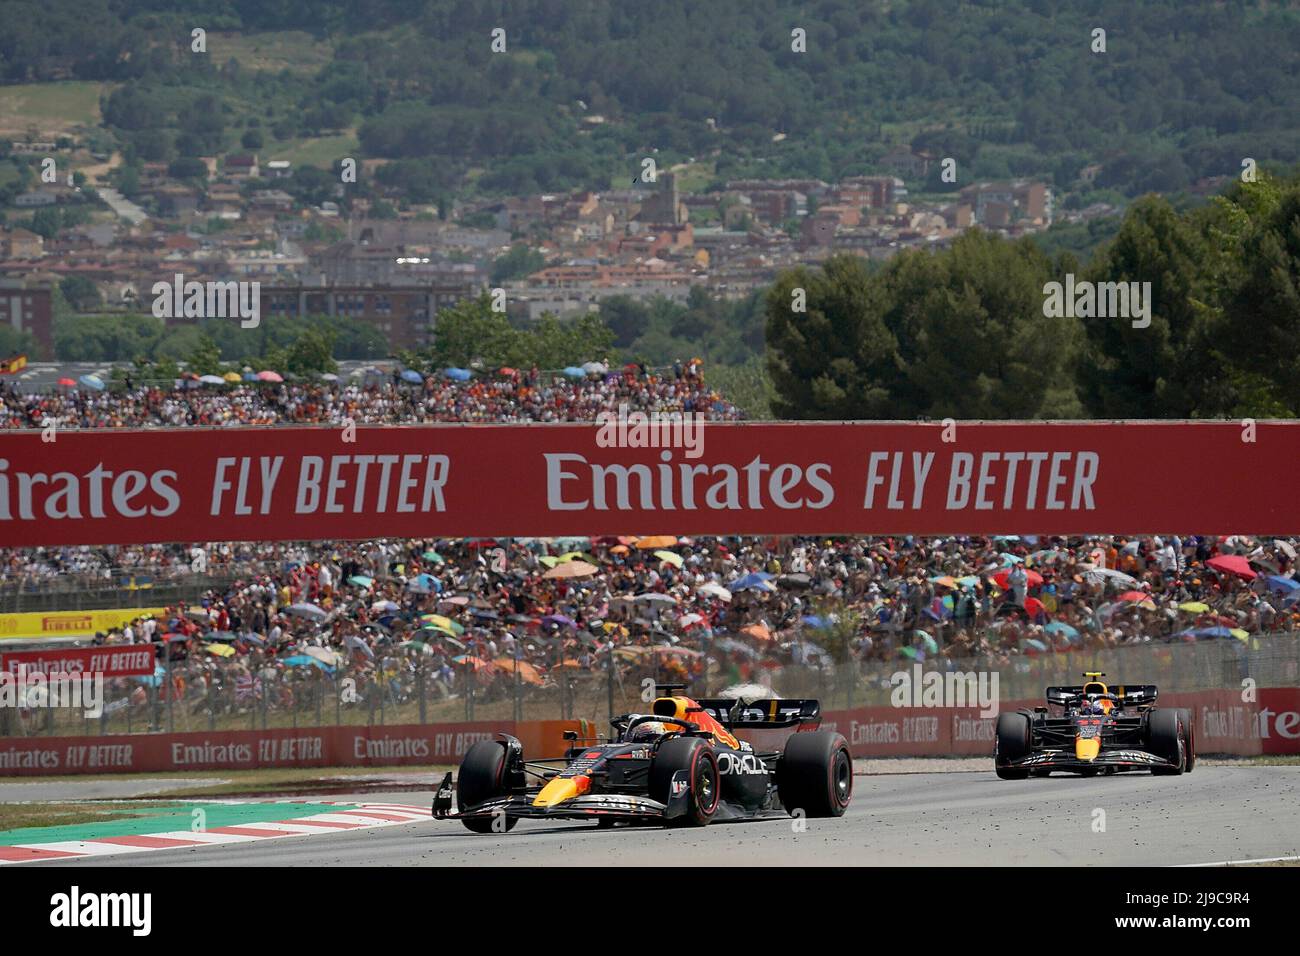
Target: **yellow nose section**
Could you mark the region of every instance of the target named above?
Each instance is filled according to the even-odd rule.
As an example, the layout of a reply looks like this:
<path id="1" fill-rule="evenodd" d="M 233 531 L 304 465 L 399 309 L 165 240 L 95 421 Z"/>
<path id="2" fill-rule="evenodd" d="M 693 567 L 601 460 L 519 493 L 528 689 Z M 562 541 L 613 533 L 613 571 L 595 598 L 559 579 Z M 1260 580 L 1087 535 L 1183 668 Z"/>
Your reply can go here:
<path id="1" fill-rule="evenodd" d="M 584 775 L 568 778 L 557 777 L 550 780 L 537 795 L 533 802 L 533 807 L 549 808 L 586 793 L 590 786 L 590 778 Z"/>
<path id="2" fill-rule="evenodd" d="M 1100 750 L 1100 744 L 1101 742 L 1099 738 L 1076 738 L 1075 746 L 1076 758 L 1081 760 L 1090 761 L 1096 758 Z"/>

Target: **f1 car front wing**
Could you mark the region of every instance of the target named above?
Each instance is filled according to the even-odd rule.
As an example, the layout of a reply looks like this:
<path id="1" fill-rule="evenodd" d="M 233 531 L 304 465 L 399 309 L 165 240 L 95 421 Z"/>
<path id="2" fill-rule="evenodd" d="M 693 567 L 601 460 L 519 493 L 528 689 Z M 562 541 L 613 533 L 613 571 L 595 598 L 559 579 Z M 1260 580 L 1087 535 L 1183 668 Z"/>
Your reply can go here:
<path id="1" fill-rule="evenodd" d="M 680 770 L 673 777 L 668 804 L 640 795 L 607 792 L 581 795 L 549 807 L 534 806 L 533 801 L 537 791 L 518 793 L 488 800 L 455 813 L 452 809 L 452 789 L 449 774 L 435 795 L 432 807 L 432 816 L 439 819 L 487 818 L 503 815 L 511 817 L 542 819 L 580 819 L 611 818 L 627 820 L 658 821 L 675 818 L 687 812 L 690 800 L 688 771 Z"/>
<path id="2" fill-rule="evenodd" d="M 1123 749 L 1103 750 L 1092 760 L 1083 760 L 1076 757 L 1072 751 L 1060 750 L 1041 750 L 1015 760 L 1007 761 L 1003 766 L 1010 768 L 1080 770 L 1101 767 L 1128 769 L 1177 766 L 1170 761 L 1150 752 L 1134 749 Z"/>

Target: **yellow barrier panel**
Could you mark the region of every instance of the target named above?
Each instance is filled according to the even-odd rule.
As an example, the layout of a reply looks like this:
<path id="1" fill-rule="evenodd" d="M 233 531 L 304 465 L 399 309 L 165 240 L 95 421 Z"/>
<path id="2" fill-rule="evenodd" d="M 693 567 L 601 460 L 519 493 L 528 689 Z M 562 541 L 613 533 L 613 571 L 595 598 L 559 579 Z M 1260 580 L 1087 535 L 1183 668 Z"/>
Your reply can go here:
<path id="1" fill-rule="evenodd" d="M 156 607 L 73 611 L 29 612 L 0 614 L 0 639 L 28 639 L 50 637 L 93 637 L 96 632 L 106 632 L 113 628 L 123 626 L 138 617 L 161 616 L 166 608 Z"/>

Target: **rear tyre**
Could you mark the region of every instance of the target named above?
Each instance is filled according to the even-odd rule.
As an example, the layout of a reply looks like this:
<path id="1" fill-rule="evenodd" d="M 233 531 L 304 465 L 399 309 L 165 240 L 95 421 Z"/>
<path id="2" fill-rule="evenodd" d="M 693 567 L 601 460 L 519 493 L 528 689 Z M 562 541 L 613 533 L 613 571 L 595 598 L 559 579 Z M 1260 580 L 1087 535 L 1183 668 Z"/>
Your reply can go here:
<path id="1" fill-rule="evenodd" d="M 718 761 L 713 748 L 700 737 L 675 737 L 668 740 L 660 746 L 651 765 L 649 777 L 649 797 L 667 805 L 671 796 L 672 780 L 676 773 L 683 770 L 688 771 L 689 796 L 687 813 L 666 821 L 666 825 L 671 827 L 692 826 L 705 826 L 711 821 L 717 809 L 721 791 Z"/>
<path id="2" fill-rule="evenodd" d="M 813 731 L 793 734 L 787 741 L 776 770 L 778 796 L 784 808 L 792 815 L 800 810 L 806 818 L 840 817 L 844 813 L 851 799 L 853 780 L 852 760 L 845 737 L 832 731 Z"/>
<path id="3" fill-rule="evenodd" d="M 1152 775 L 1179 775 L 1184 772 L 1186 760 L 1184 712 L 1176 709 L 1156 709 L 1151 711 L 1148 718 L 1147 737 L 1147 744 L 1149 751 L 1157 756 L 1170 761 L 1170 766 L 1152 767 Z"/>
<path id="4" fill-rule="evenodd" d="M 1031 750 L 1031 729 L 1029 717 L 1024 712 L 1004 712 L 999 715 L 996 726 L 995 769 L 999 779 L 1018 780 L 1026 779 L 1029 775 L 1029 769 L 1009 767 L 1007 763 L 1028 756 Z"/>
<path id="5" fill-rule="evenodd" d="M 465 755 L 460 766 L 456 781 L 457 806 L 460 812 L 491 799 L 507 796 L 508 790 L 505 780 L 507 746 L 498 741 L 480 741 L 472 746 Z M 471 831 L 477 833 L 508 832 L 517 824 L 517 817 L 504 816 L 493 818 L 463 818 L 462 823 Z"/>

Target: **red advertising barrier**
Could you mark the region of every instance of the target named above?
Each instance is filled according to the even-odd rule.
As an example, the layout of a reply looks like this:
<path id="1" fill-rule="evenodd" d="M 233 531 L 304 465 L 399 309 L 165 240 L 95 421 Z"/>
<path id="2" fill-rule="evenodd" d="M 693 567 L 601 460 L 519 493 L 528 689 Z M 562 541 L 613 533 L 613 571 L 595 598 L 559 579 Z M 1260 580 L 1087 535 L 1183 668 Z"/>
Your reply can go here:
<path id="1" fill-rule="evenodd" d="M 0 776 L 250 769 L 269 767 L 397 766 L 458 763 L 470 746 L 501 731 L 519 737 L 529 760 L 560 757 L 566 748 L 561 732 L 572 729 L 587 737 L 591 730 L 580 721 L 499 721 L 432 725 L 414 725 L 42 738 L 0 738 Z M 996 717 L 983 717 L 977 708 L 880 707 L 825 712 L 821 728 L 843 733 L 855 757 L 992 756 Z M 1162 694 L 1160 705 L 1192 709 L 1199 753 L 1246 754 L 1300 754 L 1300 688 L 1260 688 L 1257 701 L 1244 702 L 1238 690 Z M 744 734 L 758 746 L 779 748 L 789 732 L 756 732 Z M 1038 706 L 1040 701 L 1003 702 L 1002 709 Z"/>
<path id="2" fill-rule="evenodd" d="M 0 547 L 177 541 L 335 539 L 652 533 L 701 534 L 1191 533 L 1300 532 L 1300 507 L 1286 493 L 1262 494 L 1248 489 L 1287 489 L 1300 453 L 1300 423 L 1094 422 L 1082 423 L 717 423 L 649 435 L 592 424 L 448 425 L 341 428 L 307 427 L 61 432 L 48 442 L 37 432 L 0 432 Z"/>
<path id="3" fill-rule="evenodd" d="M 843 733 L 854 757 L 929 756 L 992 756 L 996 717 L 983 717 L 977 708 L 938 708 L 881 706 L 824 712 L 822 727 Z M 1268 688 L 1259 690 L 1257 701 L 1244 702 L 1240 691 L 1228 690 L 1160 694 L 1159 706 L 1182 707 L 1192 710 L 1198 752 L 1243 755 L 1274 754 L 1300 754 L 1300 688 Z M 1042 706 L 1042 700 L 1002 702 L 1001 710 Z"/>
<path id="4" fill-rule="evenodd" d="M 153 675 L 156 667 L 156 648 L 151 644 L 81 648 L 56 648 L 28 651 L 0 653 L 0 672 L 65 673 L 87 675 L 99 675 L 106 678 Z"/>
<path id="5" fill-rule="evenodd" d="M 185 733 L 35 738 L 0 738 L 0 776 L 31 776 L 60 774 L 232 770 L 282 767 L 393 766 L 457 764 L 472 744 L 503 732 L 519 737 L 529 760 L 563 756 L 566 745 L 561 732 L 580 729 L 580 721 L 540 721 L 515 723 L 498 721 L 432 725 L 411 725 Z"/>

